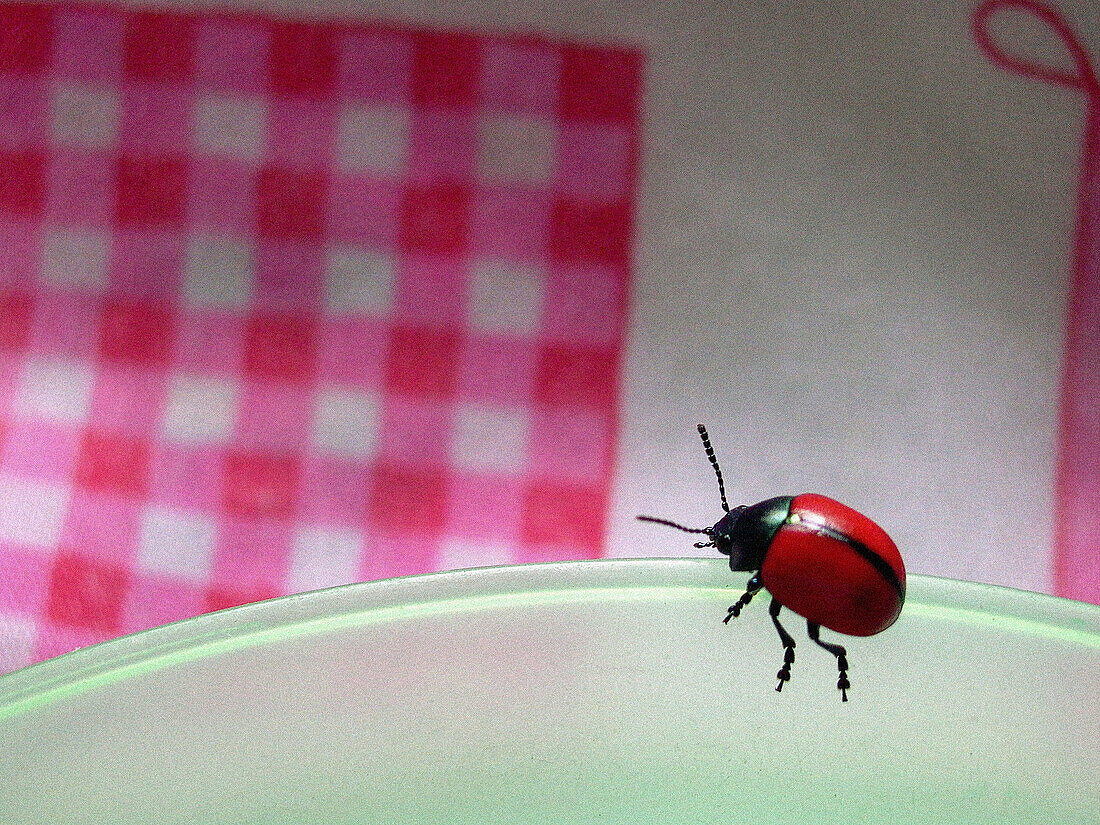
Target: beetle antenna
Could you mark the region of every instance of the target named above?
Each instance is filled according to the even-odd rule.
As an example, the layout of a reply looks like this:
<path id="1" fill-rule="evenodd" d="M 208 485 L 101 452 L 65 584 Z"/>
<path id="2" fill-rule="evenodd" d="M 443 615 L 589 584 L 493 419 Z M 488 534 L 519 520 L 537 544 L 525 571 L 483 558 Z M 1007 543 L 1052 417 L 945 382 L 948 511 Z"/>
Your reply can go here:
<path id="1" fill-rule="evenodd" d="M 691 533 L 710 534 L 708 529 L 691 528 L 684 526 L 666 519 L 643 515 L 639 515 L 636 519 L 659 524 L 675 528 L 685 532 Z"/>
<path id="2" fill-rule="evenodd" d="M 716 456 L 712 447 L 706 427 L 701 423 L 696 426 L 703 442 L 706 454 L 716 474 L 720 492 L 721 502 L 725 512 L 729 513 L 730 509 L 727 501 L 723 478 Z"/>

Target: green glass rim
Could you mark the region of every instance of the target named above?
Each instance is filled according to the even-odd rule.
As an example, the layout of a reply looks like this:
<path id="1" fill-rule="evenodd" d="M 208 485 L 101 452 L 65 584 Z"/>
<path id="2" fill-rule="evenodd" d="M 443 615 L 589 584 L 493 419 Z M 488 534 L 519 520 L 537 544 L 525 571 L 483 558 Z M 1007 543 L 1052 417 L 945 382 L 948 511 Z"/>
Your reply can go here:
<path id="1" fill-rule="evenodd" d="M 0 721 L 68 696 L 128 678 L 231 651 L 314 634 L 438 614 L 492 609 L 506 606 L 599 601 L 642 601 L 665 598 L 719 600 L 739 594 L 745 584 L 730 572 L 724 559 L 690 558 L 646 558 L 553 562 L 467 569 L 364 582 L 276 598 L 209 613 L 102 642 L 0 676 Z M 1100 649 L 1100 606 L 999 586 L 911 574 L 903 614 L 920 614 L 945 623 L 991 625 L 1005 632 L 1027 634 Z"/>

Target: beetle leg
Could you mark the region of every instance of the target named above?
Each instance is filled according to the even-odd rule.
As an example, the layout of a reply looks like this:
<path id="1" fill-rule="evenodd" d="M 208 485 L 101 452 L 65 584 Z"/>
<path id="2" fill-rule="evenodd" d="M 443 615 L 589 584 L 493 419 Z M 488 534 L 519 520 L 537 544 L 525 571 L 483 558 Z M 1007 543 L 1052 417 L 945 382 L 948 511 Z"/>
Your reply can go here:
<path id="1" fill-rule="evenodd" d="M 746 590 L 734 605 L 731 605 L 723 622 L 728 624 L 731 618 L 735 618 L 739 616 L 742 609 L 750 603 L 752 599 L 763 586 L 758 574 L 750 579 L 746 586 Z"/>
<path id="2" fill-rule="evenodd" d="M 842 693 L 842 701 L 848 701 L 846 692 L 850 685 L 847 675 L 848 663 L 846 657 L 846 651 L 843 646 L 824 642 L 819 638 L 820 625 L 812 622 L 807 621 L 808 634 L 811 640 L 837 657 L 839 676 L 837 685 Z"/>
<path id="3" fill-rule="evenodd" d="M 782 606 L 777 600 L 773 598 L 770 605 L 769 612 L 785 649 L 784 662 L 777 674 L 778 684 L 776 690 L 781 691 L 784 683 L 790 679 L 790 668 L 794 661 L 794 655 L 795 641 L 780 623 L 778 617 Z"/>

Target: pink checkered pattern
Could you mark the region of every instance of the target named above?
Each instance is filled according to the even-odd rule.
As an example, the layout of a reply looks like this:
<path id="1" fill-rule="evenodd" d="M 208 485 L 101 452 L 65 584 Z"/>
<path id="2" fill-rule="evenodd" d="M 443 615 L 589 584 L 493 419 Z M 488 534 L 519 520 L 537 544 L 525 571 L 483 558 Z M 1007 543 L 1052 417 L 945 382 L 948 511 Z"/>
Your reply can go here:
<path id="1" fill-rule="evenodd" d="M 141 13 L 100 6 L 0 5 L 0 671 L 108 638 L 218 608 L 321 586 L 470 565 L 601 556 L 615 448 L 637 165 L 641 59 L 637 52 L 520 38 L 420 31 L 362 24 L 318 24 L 219 14 Z"/>

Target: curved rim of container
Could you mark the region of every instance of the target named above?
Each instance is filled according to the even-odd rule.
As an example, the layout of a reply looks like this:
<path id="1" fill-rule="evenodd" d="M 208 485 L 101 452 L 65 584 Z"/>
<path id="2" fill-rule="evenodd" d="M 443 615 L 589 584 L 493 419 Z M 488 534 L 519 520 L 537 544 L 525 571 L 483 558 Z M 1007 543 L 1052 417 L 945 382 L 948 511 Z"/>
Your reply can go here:
<path id="1" fill-rule="evenodd" d="M 560 602 L 649 600 L 663 595 L 703 599 L 722 598 L 743 589 L 743 582 L 730 574 L 725 560 L 702 558 L 642 558 L 551 562 L 465 569 L 356 583 L 281 597 L 204 614 L 112 639 L 0 675 L 0 720 L 61 697 L 168 666 L 293 637 L 439 613 Z M 948 622 L 979 624 L 1100 648 L 1100 606 L 1007 587 L 920 575 L 908 576 L 905 611 L 921 613 Z"/>

